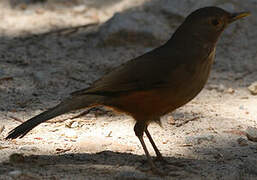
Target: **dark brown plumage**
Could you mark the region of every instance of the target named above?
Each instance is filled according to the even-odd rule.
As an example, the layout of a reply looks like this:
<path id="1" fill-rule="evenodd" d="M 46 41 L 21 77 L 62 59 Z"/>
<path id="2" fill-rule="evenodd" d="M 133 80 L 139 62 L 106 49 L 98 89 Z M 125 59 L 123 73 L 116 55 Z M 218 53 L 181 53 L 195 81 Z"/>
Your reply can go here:
<path id="1" fill-rule="evenodd" d="M 22 137 L 39 124 L 64 113 L 78 109 L 100 105 L 108 106 L 130 115 L 135 119 L 136 123 L 134 127 L 135 134 L 138 137 L 147 157 L 149 163 L 153 171 L 157 173 L 159 172 L 155 166 L 149 154 L 143 139 L 143 133 L 145 132 L 151 143 L 156 153 L 158 159 L 163 159 L 147 128 L 148 124 L 154 121 L 159 122 L 161 116 L 178 108 L 190 101 L 202 90 L 208 78 L 215 54 L 216 42 L 227 25 L 236 20 L 249 15 L 247 12 L 232 14 L 220 8 L 214 7 L 206 7 L 197 10 L 190 14 L 167 42 L 161 46 L 120 66 L 94 83 L 91 87 L 71 94 L 71 97 L 65 100 L 55 107 L 32 118 L 22 124 L 11 131 L 6 139 L 10 139 Z"/>

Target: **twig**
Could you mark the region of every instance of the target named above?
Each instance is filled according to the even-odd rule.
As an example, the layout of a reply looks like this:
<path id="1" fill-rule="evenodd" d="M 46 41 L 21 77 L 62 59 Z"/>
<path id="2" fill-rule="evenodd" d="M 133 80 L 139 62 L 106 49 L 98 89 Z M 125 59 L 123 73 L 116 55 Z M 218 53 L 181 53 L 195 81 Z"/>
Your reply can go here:
<path id="1" fill-rule="evenodd" d="M 5 128 L 5 126 L 4 125 L 0 125 L 0 135 L 2 133 Z"/>
<path id="2" fill-rule="evenodd" d="M 64 149 L 58 148 L 55 150 L 57 151 L 56 154 L 64 153 L 71 150 L 71 148 Z"/>
<path id="3" fill-rule="evenodd" d="M 197 117 L 192 118 L 182 122 L 183 123 L 177 124 L 176 123 L 176 127 L 179 127 L 186 124 L 191 121 L 195 121 L 195 120 L 199 119 L 198 115 Z"/>
<path id="4" fill-rule="evenodd" d="M 23 123 L 24 121 L 16 117 L 12 116 L 9 117 L 16 121 Z"/>

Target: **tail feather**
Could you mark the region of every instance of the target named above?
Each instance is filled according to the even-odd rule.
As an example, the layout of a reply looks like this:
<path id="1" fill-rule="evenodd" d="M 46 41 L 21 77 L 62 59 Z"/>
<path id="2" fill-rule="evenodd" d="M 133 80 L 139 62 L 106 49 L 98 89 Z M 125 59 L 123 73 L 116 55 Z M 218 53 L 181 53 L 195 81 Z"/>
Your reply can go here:
<path id="1" fill-rule="evenodd" d="M 66 112 L 66 108 L 59 107 L 57 106 L 34 117 L 28 120 L 17 127 L 11 131 L 10 130 L 8 137 L 7 135 L 6 139 L 13 139 L 19 137 L 21 138 L 27 134 L 28 132 L 41 123 L 46 121 L 57 116 L 62 114 Z"/>
<path id="2" fill-rule="evenodd" d="M 76 98 L 72 98 L 68 100 L 61 103 L 53 108 L 50 109 L 28 120 L 15 128 L 9 132 L 8 137 L 7 135 L 6 139 L 14 139 L 18 137 L 22 138 L 23 137 L 31 130 L 35 127 L 41 123 L 60 115 L 68 112 L 74 110 L 90 106 L 94 101 L 97 101 L 97 98 L 95 99 L 91 97 L 88 97 L 89 101 L 85 101 L 85 99 L 83 98 L 78 99 Z"/>

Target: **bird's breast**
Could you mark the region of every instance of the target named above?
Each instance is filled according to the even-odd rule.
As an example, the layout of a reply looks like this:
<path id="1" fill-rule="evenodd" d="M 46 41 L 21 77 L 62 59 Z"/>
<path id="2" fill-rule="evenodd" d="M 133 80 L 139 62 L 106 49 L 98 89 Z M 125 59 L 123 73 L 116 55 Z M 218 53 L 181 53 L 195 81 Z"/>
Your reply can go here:
<path id="1" fill-rule="evenodd" d="M 176 82 L 174 83 L 174 87 L 170 88 L 167 92 L 167 98 L 170 104 L 166 110 L 168 112 L 173 110 L 185 104 L 194 98 L 202 90 L 208 79 L 213 61 L 215 57 L 215 47 L 208 55 L 207 57 L 201 60 L 197 61 L 196 62 L 183 65 L 176 70 L 177 78 Z"/>
<path id="2" fill-rule="evenodd" d="M 114 107 L 133 116 L 136 119 L 143 117 L 146 118 L 158 117 L 172 111 L 181 106 L 185 104 L 191 100 L 201 91 L 205 84 L 208 78 L 213 60 L 215 52 L 214 50 L 205 60 L 201 61 L 200 60 L 194 63 L 182 64 L 173 69 L 171 74 L 166 74 L 162 86 L 146 90 L 137 91 L 133 91 L 129 93 L 124 94 L 111 100 L 107 105 Z"/>

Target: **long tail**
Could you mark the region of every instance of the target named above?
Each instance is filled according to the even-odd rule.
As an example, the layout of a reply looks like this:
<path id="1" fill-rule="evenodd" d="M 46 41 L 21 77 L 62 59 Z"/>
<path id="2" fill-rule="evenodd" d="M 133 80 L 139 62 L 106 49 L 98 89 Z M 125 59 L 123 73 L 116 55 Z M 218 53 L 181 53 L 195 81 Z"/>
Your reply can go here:
<path id="1" fill-rule="evenodd" d="M 41 123 L 60 115 L 66 113 L 70 111 L 88 107 L 92 106 L 95 104 L 99 104 L 99 99 L 101 99 L 101 97 L 97 96 L 92 96 L 86 95 L 88 96 L 80 97 L 73 97 L 62 102 L 58 105 L 28 120 L 10 131 L 6 139 L 14 139 L 18 137 L 22 138 L 23 137 L 31 130 L 35 127 Z"/>

